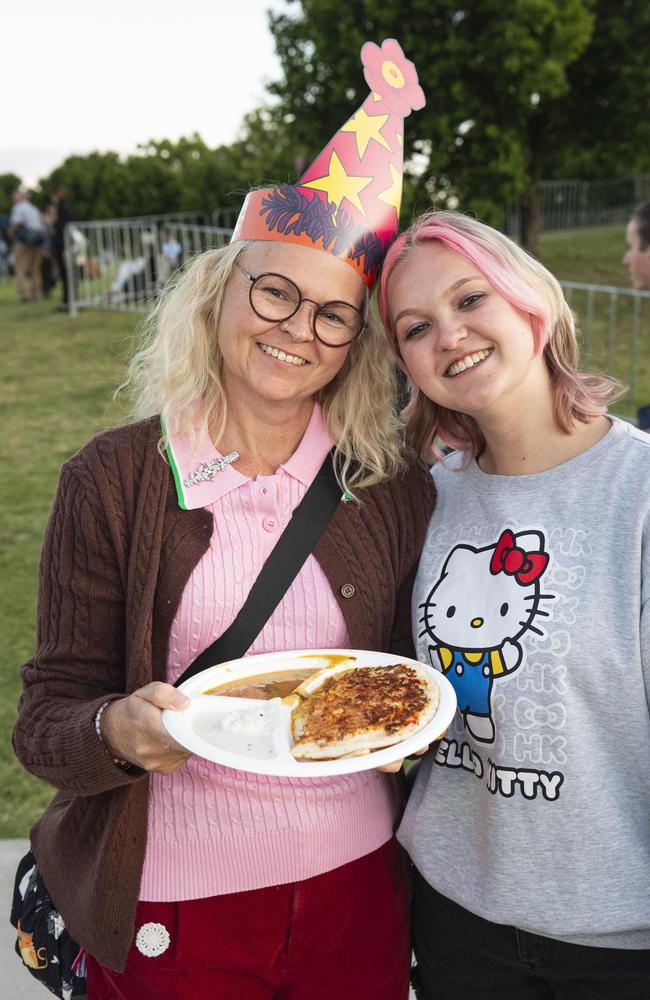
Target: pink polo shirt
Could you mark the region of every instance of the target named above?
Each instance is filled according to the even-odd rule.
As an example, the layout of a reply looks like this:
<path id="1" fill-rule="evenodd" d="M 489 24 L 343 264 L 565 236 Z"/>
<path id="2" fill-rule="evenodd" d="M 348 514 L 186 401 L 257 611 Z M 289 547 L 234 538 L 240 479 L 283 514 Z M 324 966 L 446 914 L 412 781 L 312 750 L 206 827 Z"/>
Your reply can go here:
<path id="1" fill-rule="evenodd" d="M 392 836 L 396 807 L 389 778 L 375 770 L 331 778 L 295 779 L 249 774 L 194 757 L 172 776 L 150 775 L 148 840 L 139 898 L 151 901 L 177 901 L 253 889 L 305 879 L 345 864 L 378 848 Z M 172 683 L 200 652 L 211 643 L 234 621 L 259 571 L 333 445 L 317 405 L 295 454 L 272 475 L 248 479 L 230 465 L 208 482 L 185 487 L 184 482 L 201 462 L 215 459 L 215 448 L 209 443 L 200 453 L 191 454 L 187 440 L 172 438 L 168 452 L 174 473 L 180 506 L 186 509 L 206 507 L 214 513 L 214 529 L 209 549 L 192 572 L 171 629 L 167 674 Z M 248 653 L 252 654 L 299 648 L 335 648 L 350 645 L 345 622 L 325 575 L 314 557 L 310 556 Z"/>

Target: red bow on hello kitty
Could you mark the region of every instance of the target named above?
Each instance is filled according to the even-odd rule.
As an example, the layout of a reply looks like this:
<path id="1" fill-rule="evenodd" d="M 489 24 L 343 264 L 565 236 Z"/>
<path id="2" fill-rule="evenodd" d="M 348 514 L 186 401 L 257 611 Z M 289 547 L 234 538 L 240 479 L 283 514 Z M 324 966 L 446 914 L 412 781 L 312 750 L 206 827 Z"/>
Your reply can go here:
<path id="1" fill-rule="evenodd" d="M 504 529 L 497 543 L 490 564 L 490 570 L 493 575 L 503 572 L 514 577 L 520 585 L 527 585 L 540 577 L 548 564 L 549 558 L 548 554 L 543 552 L 528 552 L 516 546 L 515 537 L 511 531 Z"/>

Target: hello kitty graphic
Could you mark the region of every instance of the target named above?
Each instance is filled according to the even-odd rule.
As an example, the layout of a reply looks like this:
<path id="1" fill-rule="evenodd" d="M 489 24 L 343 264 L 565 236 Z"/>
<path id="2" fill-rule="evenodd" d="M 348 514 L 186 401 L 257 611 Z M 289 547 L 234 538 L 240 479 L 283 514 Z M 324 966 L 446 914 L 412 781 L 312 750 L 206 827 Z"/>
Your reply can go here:
<path id="1" fill-rule="evenodd" d="M 543 533 L 539 531 L 515 532 L 505 529 L 496 543 L 478 549 L 468 544 L 458 544 L 449 552 L 439 578 L 421 607 L 423 612 L 420 622 L 424 626 L 419 638 L 426 636 L 431 640 L 428 648 L 432 666 L 440 668 L 453 685 L 465 726 L 475 739 L 488 744 L 494 740 L 495 732 L 491 708 L 491 695 L 494 679 L 513 672 L 521 665 L 525 653 L 518 640 L 527 631 L 545 634 L 532 623 L 538 616 L 549 617 L 540 602 L 552 599 L 555 595 L 542 593 L 540 583 L 549 561 Z"/>

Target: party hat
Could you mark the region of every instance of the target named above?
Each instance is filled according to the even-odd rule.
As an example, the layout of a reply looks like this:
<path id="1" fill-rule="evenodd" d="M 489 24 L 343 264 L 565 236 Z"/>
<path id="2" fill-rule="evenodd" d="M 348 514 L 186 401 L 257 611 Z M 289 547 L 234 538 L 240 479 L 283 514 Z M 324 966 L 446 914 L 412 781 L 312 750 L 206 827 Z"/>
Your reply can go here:
<path id="1" fill-rule="evenodd" d="M 361 106 L 333 137 L 294 186 L 284 185 L 276 188 L 251 191 L 246 198 L 233 233 L 232 240 L 276 240 L 314 247 L 333 254 L 355 268 L 369 288 L 373 287 L 379 266 L 397 232 L 403 180 L 403 120 L 411 111 L 423 108 L 425 100 L 414 65 L 406 58 L 396 39 L 386 39 L 381 46 L 368 42 L 360 49 L 365 78 L 371 91 Z"/>

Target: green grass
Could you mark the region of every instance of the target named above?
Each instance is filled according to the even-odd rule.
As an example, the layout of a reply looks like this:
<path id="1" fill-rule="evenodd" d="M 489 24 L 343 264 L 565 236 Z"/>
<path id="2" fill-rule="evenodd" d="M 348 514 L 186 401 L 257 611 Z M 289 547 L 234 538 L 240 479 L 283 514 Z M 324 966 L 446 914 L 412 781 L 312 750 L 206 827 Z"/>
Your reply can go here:
<path id="1" fill-rule="evenodd" d="M 541 236 L 538 254 L 543 263 L 560 279 L 595 284 L 605 284 L 620 287 L 629 287 L 630 283 L 628 270 L 622 263 L 622 257 L 626 248 L 624 226 L 609 226 L 545 234 Z"/>
<path id="2" fill-rule="evenodd" d="M 124 420 L 123 404 L 112 402 L 113 389 L 122 380 L 138 316 L 123 312 L 85 311 L 75 320 L 54 311 L 55 302 L 19 305 L 11 282 L 0 286 L 1 406 L 3 429 L 0 457 L 4 473 L 0 487 L 0 617 L 4 625 L 0 639 L 0 782 L 4 792 L 0 806 L 0 837 L 22 837 L 52 795 L 51 789 L 26 774 L 13 758 L 9 738 L 20 690 L 18 668 L 33 652 L 38 554 L 61 463 L 95 432 Z M 629 277 L 620 264 L 623 247 L 623 228 L 619 227 L 543 237 L 540 250 L 541 258 L 560 278 L 627 286 Z M 644 400 L 650 400 L 650 347 L 646 344 L 639 359 L 640 387 Z M 617 364 L 630 364 L 623 338 L 611 347 Z M 577 301 L 572 304 L 580 312 L 583 306 Z"/>
<path id="3" fill-rule="evenodd" d="M 11 282 L 0 286 L 0 340 L 2 347 L 0 406 L 3 428 L 0 456 L 3 472 L 0 488 L 0 614 L 4 626 L 0 635 L 0 777 L 3 794 L 0 809 L 0 837 L 23 836 L 51 796 L 52 789 L 28 775 L 14 759 L 9 739 L 19 693 L 18 668 L 33 652 L 38 553 L 61 464 L 95 432 L 124 420 L 124 413 L 111 397 L 123 376 L 137 316 L 123 313 L 87 312 L 74 320 L 54 311 L 55 302 L 19 305 Z"/>
<path id="4" fill-rule="evenodd" d="M 620 295 L 613 306 L 609 296 L 595 295 L 590 303 L 588 293 L 568 289 L 567 298 L 576 316 L 581 342 L 581 367 L 586 370 L 608 372 L 630 387 L 626 395 L 612 407 L 613 412 L 633 417 L 639 405 L 650 403 L 650 352 L 647 332 L 650 328 L 650 299 L 637 300 L 636 305 L 630 297 Z M 591 229 L 544 235 L 540 241 L 539 254 L 541 261 L 563 280 L 630 288 L 629 273 L 621 259 L 625 250 L 625 227 L 613 227 L 595 227 Z"/>

